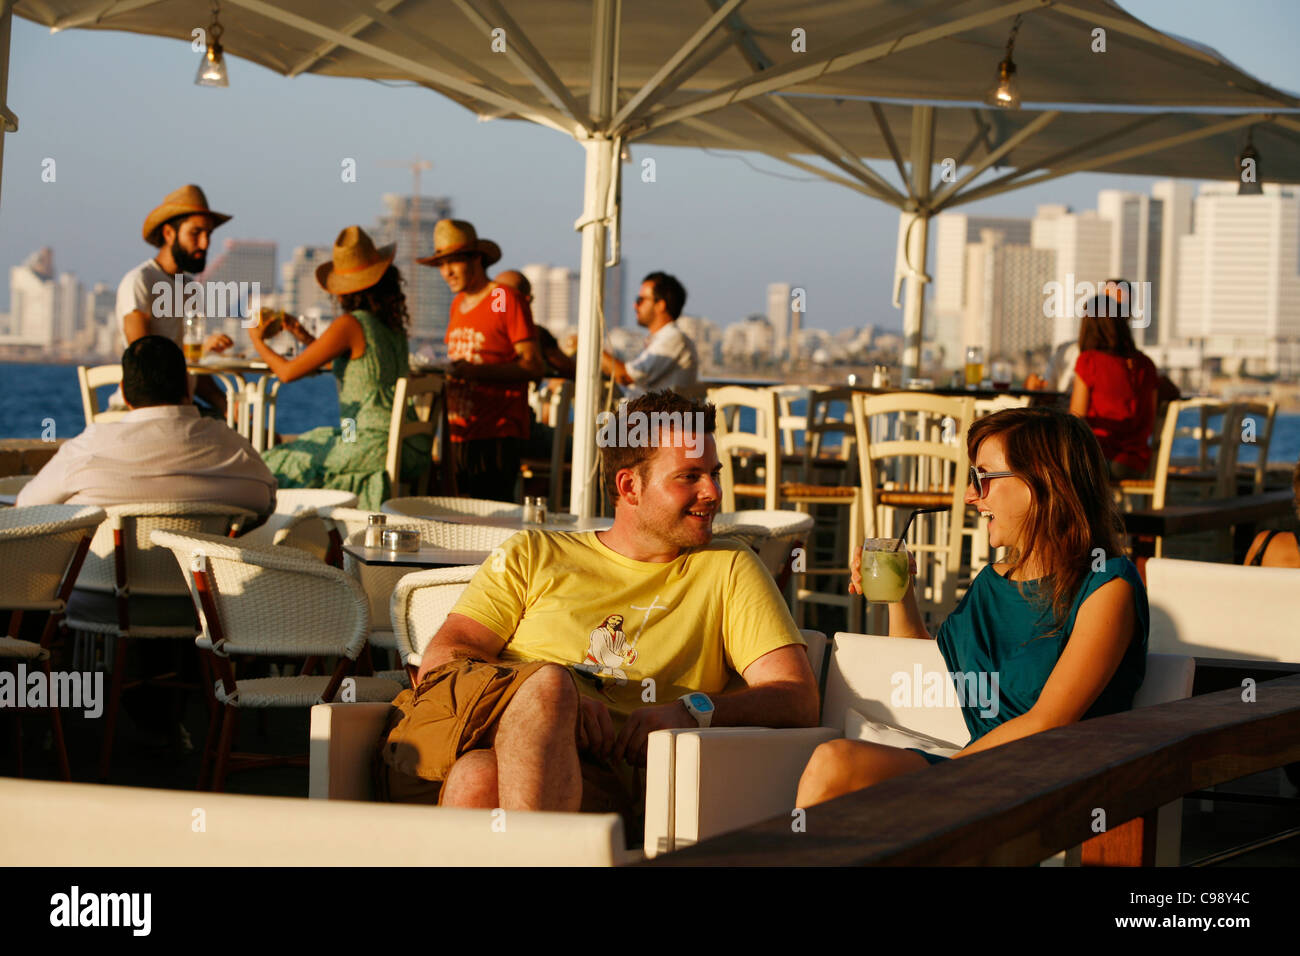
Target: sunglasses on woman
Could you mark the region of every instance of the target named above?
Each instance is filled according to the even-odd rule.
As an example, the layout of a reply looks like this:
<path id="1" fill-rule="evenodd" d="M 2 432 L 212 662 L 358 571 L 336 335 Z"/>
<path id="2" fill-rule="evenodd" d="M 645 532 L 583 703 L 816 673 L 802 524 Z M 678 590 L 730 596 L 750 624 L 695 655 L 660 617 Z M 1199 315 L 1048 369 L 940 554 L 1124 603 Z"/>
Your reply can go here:
<path id="1" fill-rule="evenodd" d="M 1013 472 L 1008 471 L 990 472 L 976 466 L 970 466 L 969 471 L 969 482 L 976 490 L 977 498 L 982 499 L 986 496 L 985 481 L 993 478 L 1014 476 Z"/>

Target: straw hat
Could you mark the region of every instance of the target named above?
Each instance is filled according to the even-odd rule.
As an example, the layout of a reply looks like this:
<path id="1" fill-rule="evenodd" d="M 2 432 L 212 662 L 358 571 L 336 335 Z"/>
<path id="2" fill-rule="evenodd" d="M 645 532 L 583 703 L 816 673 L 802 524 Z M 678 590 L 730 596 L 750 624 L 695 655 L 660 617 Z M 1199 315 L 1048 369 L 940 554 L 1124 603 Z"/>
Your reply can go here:
<path id="1" fill-rule="evenodd" d="M 437 266 L 442 259 L 452 255 L 476 252 L 483 256 L 484 266 L 489 266 L 501 259 L 501 249 L 495 242 L 478 238 L 474 226 L 466 221 L 443 219 L 434 224 L 434 255 L 416 260 L 422 265 Z"/>
<path id="2" fill-rule="evenodd" d="M 360 226 L 348 226 L 339 233 L 333 245 L 332 261 L 323 263 L 316 268 L 316 278 L 321 287 L 333 295 L 341 295 L 360 291 L 375 285 L 383 276 L 395 258 L 396 246 L 395 242 L 377 249 L 368 235 Z"/>
<path id="3" fill-rule="evenodd" d="M 155 247 L 161 247 L 163 241 L 161 232 L 162 224 L 178 216 L 200 214 L 209 215 L 214 221 L 213 229 L 231 219 L 230 215 L 215 212 L 211 210 L 204 194 L 198 185 L 188 184 L 168 194 L 160 205 L 153 209 L 146 218 L 142 230 L 144 240 Z"/>

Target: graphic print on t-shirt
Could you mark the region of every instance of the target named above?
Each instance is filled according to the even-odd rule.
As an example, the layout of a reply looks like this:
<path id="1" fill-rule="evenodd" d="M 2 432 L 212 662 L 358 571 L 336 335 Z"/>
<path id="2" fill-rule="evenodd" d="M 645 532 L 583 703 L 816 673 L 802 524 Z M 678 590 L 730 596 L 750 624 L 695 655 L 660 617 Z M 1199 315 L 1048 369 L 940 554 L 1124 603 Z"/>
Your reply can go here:
<path id="1" fill-rule="evenodd" d="M 609 686 L 624 686 L 627 682 L 627 674 L 624 668 L 630 667 L 637 659 L 637 645 L 653 611 L 669 609 L 657 603 L 659 595 L 655 595 L 649 606 L 632 606 L 633 610 L 646 611 L 645 615 L 635 637 L 629 640 L 623 630 L 624 615 L 616 613 L 607 615 L 599 626 L 590 632 L 585 657 L 574 667 L 580 676 L 592 681 L 604 693 Z"/>

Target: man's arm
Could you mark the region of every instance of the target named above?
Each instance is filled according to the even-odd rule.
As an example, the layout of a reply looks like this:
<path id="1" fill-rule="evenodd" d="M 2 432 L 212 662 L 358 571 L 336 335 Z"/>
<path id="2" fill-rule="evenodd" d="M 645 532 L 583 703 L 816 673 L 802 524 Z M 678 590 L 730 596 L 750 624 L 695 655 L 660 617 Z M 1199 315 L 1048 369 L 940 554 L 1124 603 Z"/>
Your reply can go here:
<path id="1" fill-rule="evenodd" d="M 627 365 L 619 359 L 607 351 L 603 351 L 601 359 L 602 372 L 613 379 L 618 385 L 627 385 L 632 384 L 634 380 L 628 371 Z"/>
<path id="2" fill-rule="evenodd" d="M 150 318 L 142 311 L 137 309 L 124 314 L 122 322 L 123 334 L 128 346 L 140 337 L 150 334 Z"/>
<path id="3" fill-rule="evenodd" d="M 816 725 L 819 713 L 818 689 L 803 644 L 791 644 L 768 652 L 750 664 L 742 675 L 748 687 L 728 694 L 710 695 L 715 708 L 711 726 L 807 727 Z M 655 730 L 678 728 L 694 728 L 699 725 L 681 700 L 633 711 L 625 722 L 613 749 L 613 757 L 637 766 L 645 766 L 648 735 Z"/>
<path id="4" fill-rule="evenodd" d="M 506 642 L 489 628 L 470 617 L 452 612 L 431 640 L 423 655 L 416 679 L 417 684 L 431 671 L 452 659 L 455 651 L 463 651 L 490 662 L 496 661 Z"/>
<path id="5" fill-rule="evenodd" d="M 35 505 L 64 503 L 75 491 L 67 487 L 66 479 L 72 460 L 71 449 L 75 447 L 75 438 L 63 445 L 30 482 L 21 488 L 15 500 L 15 507 L 23 507 Z"/>
<path id="6" fill-rule="evenodd" d="M 449 370 L 451 377 L 468 380 L 506 382 L 507 381 L 527 381 L 542 377 L 546 371 L 537 342 L 533 339 L 513 343 L 516 357 L 514 362 L 491 364 L 476 364 L 460 360 L 452 362 Z"/>

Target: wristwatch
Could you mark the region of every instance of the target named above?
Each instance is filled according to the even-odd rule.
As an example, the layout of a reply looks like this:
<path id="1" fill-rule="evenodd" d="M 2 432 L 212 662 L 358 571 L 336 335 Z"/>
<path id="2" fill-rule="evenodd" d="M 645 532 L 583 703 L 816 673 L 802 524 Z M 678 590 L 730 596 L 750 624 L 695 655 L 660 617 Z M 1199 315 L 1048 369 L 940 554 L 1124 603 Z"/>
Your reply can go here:
<path id="1" fill-rule="evenodd" d="M 683 703 L 690 714 L 694 717 L 701 728 L 709 728 L 715 710 L 714 705 L 709 696 L 701 692 L 693 692 L 684 695 L 678 699 Z"/>

